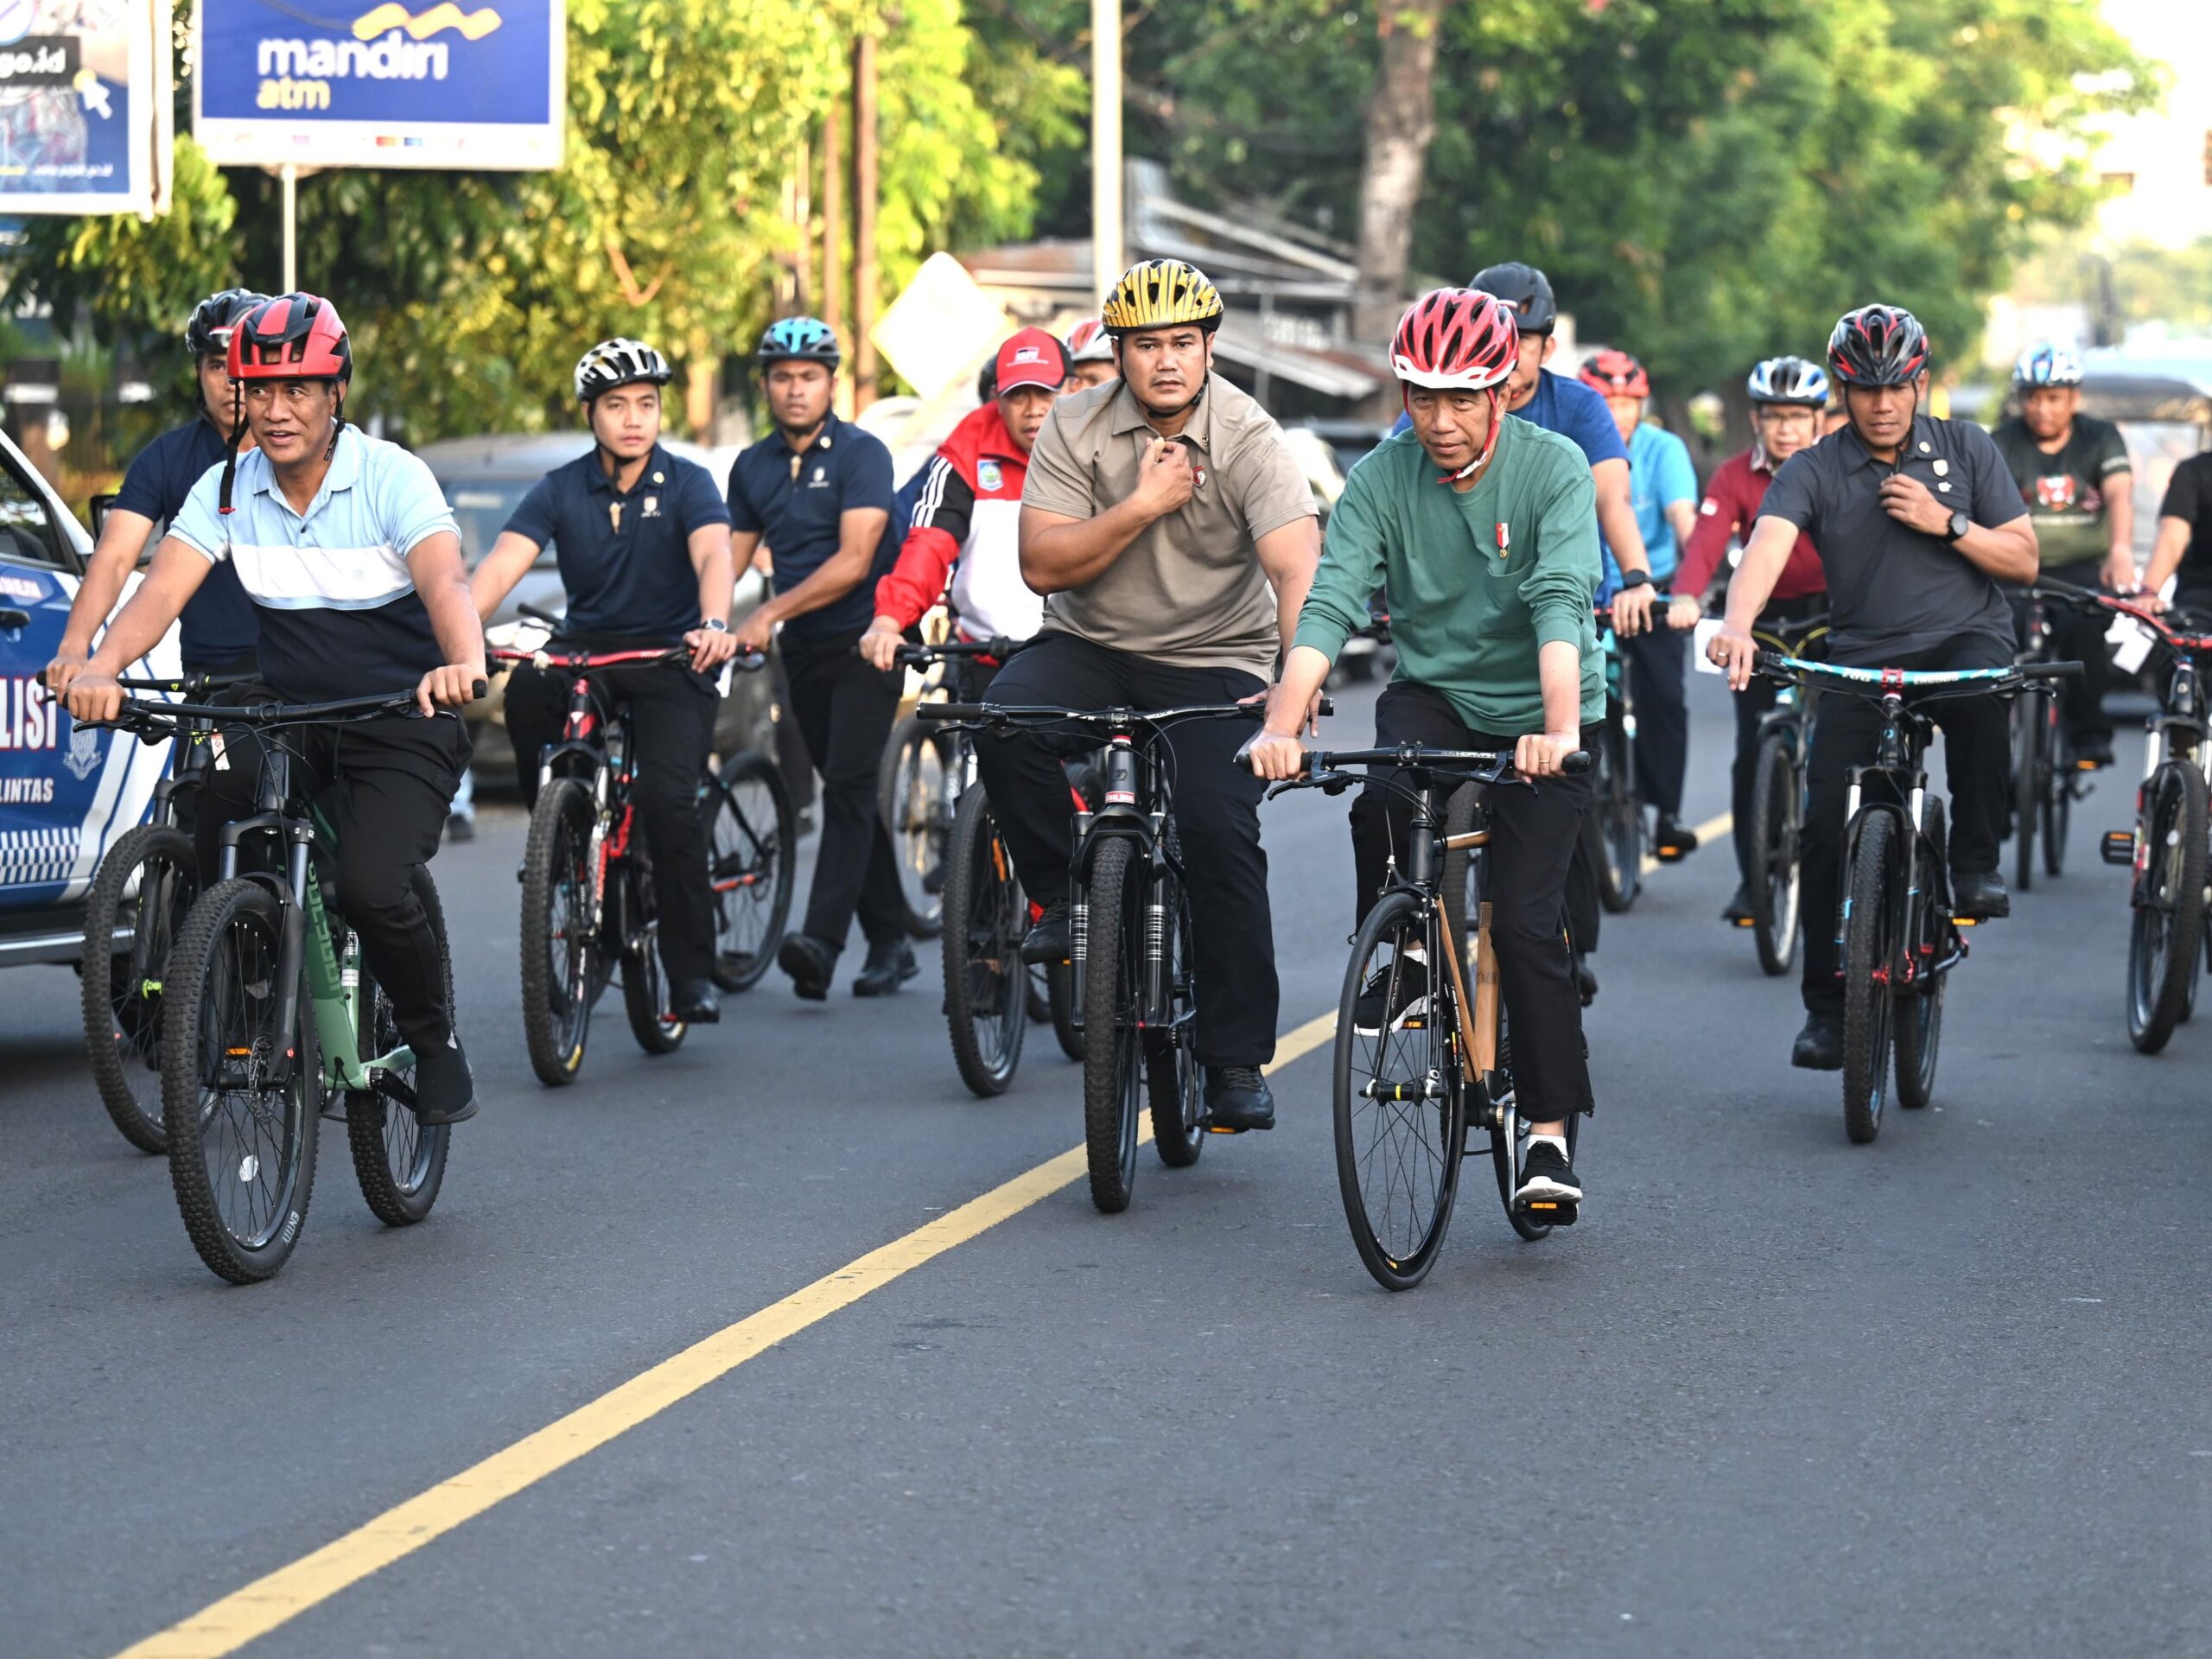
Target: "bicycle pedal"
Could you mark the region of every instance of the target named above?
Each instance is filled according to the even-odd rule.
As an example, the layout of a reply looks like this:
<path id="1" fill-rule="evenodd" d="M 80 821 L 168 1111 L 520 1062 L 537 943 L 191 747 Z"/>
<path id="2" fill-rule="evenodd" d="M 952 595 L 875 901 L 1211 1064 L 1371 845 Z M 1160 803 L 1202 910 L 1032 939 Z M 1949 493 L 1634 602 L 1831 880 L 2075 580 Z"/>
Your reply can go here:
<path id="1" fill-rule="evenodd" d="M 2102 861 L 2108 865 L 2125 867 L 2133 866 L 2135 851 L 2135 834 L 2130 830 L 2107 831 L 2102 838 L 2100 849 Z"/>
<path id="2" fill-rule="evenodd" d="M 1680 863 L 1688 856 L 1688 849 L 1675 848 L 1655 849 L 1653 855 L 1658 862 L 1664 864 Z"/>
<path id="3" fill-rule="evenodd" d="M 1730 925 L 1738 929 L 1751 929 L 1757 925 L 1755 918 L 1748 917 L 1734 919 Z"/>
<path id="4" fill-rule="evenodd" d="M 1518 1206 L 1521 1212 L 1533 1219 L 1557 1226 L 1573 1226 L 1579 1217 L 1579 1205 L 1554 1199 L 1527 1200 Z"/>
<path id="5" fill-rule="evenodd" d="M 1218 1124 L 1209 1121 L 1205 1126 L 1205 1132 L 1211 1135 L 1240 1135 L 1247 1131 L 1240 1128 Z"/>

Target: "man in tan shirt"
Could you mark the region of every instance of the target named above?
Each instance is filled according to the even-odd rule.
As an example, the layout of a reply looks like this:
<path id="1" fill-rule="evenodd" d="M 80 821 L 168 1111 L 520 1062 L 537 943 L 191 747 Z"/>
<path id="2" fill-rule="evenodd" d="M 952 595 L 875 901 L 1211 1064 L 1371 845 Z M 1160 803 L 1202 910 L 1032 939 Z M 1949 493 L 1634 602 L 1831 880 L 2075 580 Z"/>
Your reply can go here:
<path id="1" fill-rule="evenodd" d="M 1277 425 L 1247 394 L 1210 372 L 1222 302 L 1202 272 L 1179 261 L 1149 261 L 1126 272 L 1102 312 L 1122 378 L 1058 400 L 1032 451 L 1019 530 L 1023 580 L 1047 600 L 1040 634 L 995 677 L 989 700 L 1007 706 L 1149 709 L 1241 701 L 1264 694 L 1289 640 L 1319 556 L 1315 504 Z M 1168 728 L 1175 805 L 1192 915 L 1198 1009 L 1196 1043 L 1212 1125 L 1224 1130 L 1272 1128 L 1273 1099 L 1259 1069 L 1273 1056 L 1279 996 L 1257 806 L 1265 785 L 1231 763 L 1250 728 L 1243 722 L 1195 719 Z M 1023 734 L 979 744 L 979 769 L 1026 889 L 1044 912 L 1022 947 L 1026 961 L 1052 963 L 1068 957 L 1071 794 L 1050 740 Z"/>

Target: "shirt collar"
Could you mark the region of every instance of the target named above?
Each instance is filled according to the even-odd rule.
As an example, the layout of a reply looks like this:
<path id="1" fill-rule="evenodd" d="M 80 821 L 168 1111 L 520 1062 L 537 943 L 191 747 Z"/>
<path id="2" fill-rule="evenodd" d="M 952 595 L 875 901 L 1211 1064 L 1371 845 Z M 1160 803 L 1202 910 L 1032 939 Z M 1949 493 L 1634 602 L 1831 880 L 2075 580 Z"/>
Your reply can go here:
<path id="1" fill-rule="evenodd" d="M 337 491 L 352 489 L 359 483 L 363 464 L 362 437 L 358 429 L 347 424 L 339 434 L 331 464 L 322 482 L 305 512 L 296 515 L 303 519 L 313 516 Z M 250 486 L 256 493 L 277 499 L 288 512 L 291 511 L 289 500 L 284 498 L 275 480 L 273 467 L 264 451 L 257 448 L 241 454 L 240 465 L 245 466 L 247 457 L 258 457 L 260 472 Z"/>
<path id="2" fill-rule="evenodd" d="M 1873 456 L 1860 437 L 1854 424 L 1847 423 L 1840 428 L 1838 435 L 1845 440 L 1844 459 L 1853 470 L 1868 467 L 1899 467 L 1920 452 L 1920 444 L 1932 434 L 1931 416 L 1916 410 L 1896 463 L 1882 462 Z"/>
<path id="3" fill-rule="evenodd" d="M 593 450 L 582 459 L 588 489 L 612 494 L 616 493 L 613 480 L 601 461 L 595 442 Z M 652 486 L 655 472 L 665 474 L 668 469 L 668 459 L 658 441 L 646 458 L 633 490 Z"/>
<path id="4" fill-rule="evenodd" d="M 817 451 L 833 448 L 836 435 L 843 424 L 833 409 L 826 414 L 823 425 L 804 450 L 793 450 L 785 434 L 779 431 L 771 434 L 768 442 L 770 452 L 780 457 L 788 457 L 793 454 L 810 454 Z"/>
<path id="5" fill-rule="evenodd" d="M 1151 429 L 1146 413 L 1124 379 L 1119 382 L 1112 404 L 1109 430 L 1115 435 Z M 1210 372 L 1197 405 L 1179 436 L 1211 453 L 1211 416 L 1216 395 L 1216 374 Z"/>

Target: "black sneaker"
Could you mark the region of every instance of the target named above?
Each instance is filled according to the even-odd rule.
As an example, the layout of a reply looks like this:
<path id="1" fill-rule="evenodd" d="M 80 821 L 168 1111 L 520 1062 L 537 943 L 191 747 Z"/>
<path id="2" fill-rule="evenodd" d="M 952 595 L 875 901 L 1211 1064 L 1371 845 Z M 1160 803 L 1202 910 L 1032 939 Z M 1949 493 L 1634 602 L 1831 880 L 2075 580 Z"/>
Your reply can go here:
<path id="1" fill-rule="evenodd" d="M 1071 907 L 1067 900 L 1061 899 L 1046 906 L 1023 940 L 1020 955 L 1025 964 L 1054 966 L 1068 961 L 1071 949 Z"/>
<path id="2" fill-rule="evenodd" d="M 1548 1140 L 1532 1140 L 1523 1162 L 1521 1182 L 1515 1193 L 1515 1207 L 1537 1219 L 1569 1226 L 1577 1219 L 1583 1191 L 1567 1158 Z"/>
<path id="3" fill-rule="evenodd" d="M 693 980 L 672 980 L 671 983 L 671 1010 L 677 1020 L 688 1025 L 703 1025 L 718 1023 L 721 1018 L 721 1009 L 715 983 L 710 977 Z"/>
<path id="4" fill-rule="evenodd" d="M 803 1000 L 824 1001 L 838 954 L 836 948 L 819 939 L 801 932 L 786 937 L 779 950 L 778 965 L 791 978 L 796 994 Z"/>
<path id="5" fill-rule="evenodd" d="M 1749 896 L 1747 883 L 1740 882 L 1722 912 L 1722 920 L 1732 925 L 1741 926 L 1750 925 L 1754 919 Z"/>
<path id="6" fill-rule="evenodd" d="M 419 1124 L 425 1128 L 460 1122 L 474 1116 L 478 1109 L 471 1070 L 456 1035 L 448 1033 L 442 1043 L 432 1042 L 416 1052 L 413 1086 L 416 1097 L 414 1108 Z"/>
<path id="7" fill-rule="evenodd" d="M 853 982 L 853 994 L 858 997 L 877 997 L 893 994 L 907 981 L 916 977 L 920 971 L 910 943 L 902 938 L 884 944 L 870 945 L 864 967 Z"/>
<path id="8" fill-rule="evenodd" d="M 1654 855 L 1662 861 L 1675 861 L 1696 850 L 1700 842 L 1694 830 L 1680 824 L 1671 817 L 1662 815 L 1658 817 L 1654 843 Z"/>
<path id="9" fill-rule="evenodd" d="M 1586 1008 L 1592 1005 L 1599 990 L 1598 980 L 1585 955 L 1578 951 L 1573 954 L 1573 974 L 1581 1006 Z"/>
<path id="10" fill-rule="evenodd" d="M 1204 1095 L 1209 1128 L 1217 1133 L 1237 1133 L 1250 1130 L 1271 1130 L 1274 1124 L 1274 1108 L 1271 1091 L 1260 1069 L 1249 1066 L 1206 1067 Z"/>
<path id="11" fill-rule="evenodd" d="M 1377 1035 L 1387 1027 L 1393 1030 L 1416 1024 L 1427 1015 L 1428 1006 L 1428 979 L 1425 960 L 1401 955 L 1391 963 L 1375 969 L 1355 1002 L 1355 1031 L 1361 1035 Z"/>
<path id="12" fill-rule="evenodd" d="M 1791 1057 L 1791 1065 L 1802 1069 L 1831 1071 L 1841 1071 L 1843 1064 L 1843 1040 L 1842 1019 L 1840 1012 L 1808 1011 L 1805 1024 L 1795 1039 Z"/>
<path id="13" fill-rule="evenodd" d="M 2001 878 L 1993 873 L 1955 874 L 1952 912 L 1955 916 L 1973 922 L 2009 917 L 2010 906 L 2009 893 Z"/>
<path id="14" fill-rule="evenodd" d="M 473 842 L 476 834 L 473 816 L 457 813 L 449 815 L 445 829 L 444 840 L 450 843 L 457 844 Z"/>

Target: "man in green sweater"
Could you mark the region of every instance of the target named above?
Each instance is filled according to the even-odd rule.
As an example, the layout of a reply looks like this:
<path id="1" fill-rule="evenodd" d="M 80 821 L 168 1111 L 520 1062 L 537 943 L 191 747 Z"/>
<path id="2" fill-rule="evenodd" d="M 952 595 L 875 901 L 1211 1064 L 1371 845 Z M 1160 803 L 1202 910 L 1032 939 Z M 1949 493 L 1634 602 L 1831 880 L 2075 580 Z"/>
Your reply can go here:
<path id="1" fill-rule="evenodd" d="M 1533 1128 L 1516 1202 L 1551 1201 L 1572 1221 L 1582 1198 L 1564 1140 L 1568 1114 L 1592 1109 L 1579 993 L 1563 927 L 1565 881 L 1590 783 L 1561 772 L 1564 758 L 1592 741 L 1605 709 L 1603 676 L 1592 618 L 1600 568 L 1594 489 L 1588 465 L 1573 442 L 1504 413 L 1499 391 L 1516 358 L 1517 327 L 1510 309 L 1479 290 L 1445 289 L 1423 296 L 1402 318 L 1390 352 L 1412 427 L 1378 447 L 1354 467 L 1327 528 L 1324 553 L 1261 734 L 1247 747 L 1252 769 L 1270 779 L 1294 777 L 1304 768 L 1300 723 L 1347 637 L 1368 620 L 1367 595 L 1388 587 L 1398 669 L 1377 704 L 1376 747 L 1405 743 L 1510 752 L 1533 786 L 1497 789 L 1491 797 L 1491 925 L 1503 999 L 1512 1030 L 1520 1110 Z M 1370 783 L 1351 810 L 1360 918 L 1380 895 L 1390 853 L 1406 844 L 1410 809 L 1400 794 Z M 1363 1029 L 1399 1018 L 1379 976 L 1357 1012 Z M 1423 995 L 1425 969 L 1395 976 L 1402 1006 Z"/>

